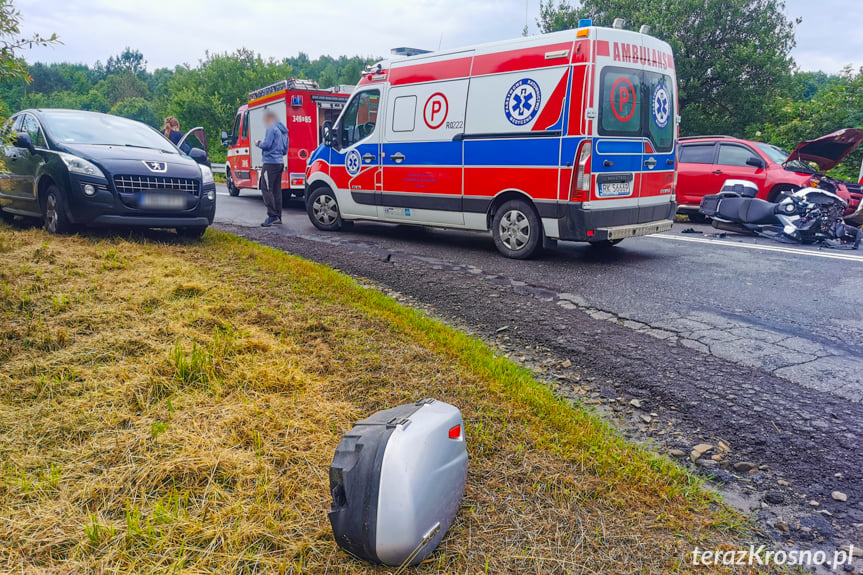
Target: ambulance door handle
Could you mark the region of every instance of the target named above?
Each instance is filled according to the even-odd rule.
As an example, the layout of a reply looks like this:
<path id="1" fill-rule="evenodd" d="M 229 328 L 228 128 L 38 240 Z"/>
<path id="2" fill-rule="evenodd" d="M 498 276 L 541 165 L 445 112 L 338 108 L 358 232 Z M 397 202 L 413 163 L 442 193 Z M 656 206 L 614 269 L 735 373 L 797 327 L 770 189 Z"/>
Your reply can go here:
<path id="1" fill-rule="evenodd" d="M 650 168 L 655 167 L 657 163 L 655 159 L 652 158 L 645 161 L 645 166 L 650 167 Z"/>
<path id="2" fill-rule="evenodd" d="M 405 160 L 405 156 L 400 153 L 396 153 L 391 155 L 391 159 L 396 163 L 401 163 Z"/>
<path id="3" fill-rule="evenodd" d="M 368 153 L 362 156 L 362 158 L 365 163 L 370 163 L 374 161 L 375 157 L 372 153 Z"/>

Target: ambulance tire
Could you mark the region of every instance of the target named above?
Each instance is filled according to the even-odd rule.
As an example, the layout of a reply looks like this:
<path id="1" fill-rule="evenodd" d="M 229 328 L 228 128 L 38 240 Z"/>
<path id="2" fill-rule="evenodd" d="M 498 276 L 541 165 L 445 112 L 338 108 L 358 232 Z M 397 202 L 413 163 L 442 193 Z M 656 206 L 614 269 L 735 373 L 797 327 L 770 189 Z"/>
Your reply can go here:
<path id="1" fill-rule="evenodd" d="M 496 210 L 492 223 L 492 233 L 495 244 L 500 253 L 508 258 L 517 259 L 527 259 L 533 256 L 542 248 L 542 229 L 540 220 L 533 206 L 525 200 L 515 199 L 506 202 Z"/>
<path id="2" fill-rule="evenodd" d="M 339 231 L 344 225 L 335 194 L 329 187 L 321 186 L 311 191 L 306 201 L 307 211 L 311 223 L 318 229 L 324 231 Z"/>

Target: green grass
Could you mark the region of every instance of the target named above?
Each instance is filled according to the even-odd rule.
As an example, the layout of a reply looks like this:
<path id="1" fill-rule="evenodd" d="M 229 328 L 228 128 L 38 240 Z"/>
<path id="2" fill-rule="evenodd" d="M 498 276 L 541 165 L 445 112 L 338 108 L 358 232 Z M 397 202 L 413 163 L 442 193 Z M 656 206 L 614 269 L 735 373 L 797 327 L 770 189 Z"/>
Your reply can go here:
<path id="1" fill-rule="evenodd" d="M 211 230 L 200 244 L 47 236 L 38 230 L 16 231 L 0 226 L 0 245 L 10 246 L 0 273 L 0 544 L 0 571 L 243 573 L 384 573 L 394 571 L 363 565 L 337 550 L 326 518 L 329 498 L 327 469 L 339 439 L 352 423 L 380 409 L 430 396 L 453 404 L 464 413 L 471 470 L 463 508 L 439 549 L 418 573 L 687 572 L 690 549 L 739 545 L 747 536 L 747 522 L 701 488 L 700 482 L 667 459 L 630 443 L 593 413 L 563 401 L 527 371 L 470 337 L 324 266 Z"/>

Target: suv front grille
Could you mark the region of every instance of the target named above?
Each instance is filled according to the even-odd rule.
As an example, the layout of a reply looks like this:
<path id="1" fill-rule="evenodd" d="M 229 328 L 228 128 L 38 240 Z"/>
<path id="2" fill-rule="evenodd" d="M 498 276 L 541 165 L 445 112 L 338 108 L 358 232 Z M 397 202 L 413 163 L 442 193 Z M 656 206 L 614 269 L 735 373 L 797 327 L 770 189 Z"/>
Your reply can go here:
<path id="1" fill-rule="evenodd" d="M 119 193 L 128 194 L 135 194 L 145 191 L 179 191 L 188 193 L 194 195 L 198 195 L 199 189 L 199 181 L 191 178 L 179 178 L 148 176 L 115 176 L 114 183 Z"/>

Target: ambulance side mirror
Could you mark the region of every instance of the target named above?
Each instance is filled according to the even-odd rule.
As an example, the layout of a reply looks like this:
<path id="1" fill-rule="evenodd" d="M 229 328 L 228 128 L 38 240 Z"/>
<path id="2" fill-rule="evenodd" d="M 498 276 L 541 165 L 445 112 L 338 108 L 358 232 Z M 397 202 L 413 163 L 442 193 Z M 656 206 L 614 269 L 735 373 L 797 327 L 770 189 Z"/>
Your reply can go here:
<path id="1" fill-rule="evenodd" d="M 326 147 L 333 147 L 334 142 L 333 131 L 333 126 L 332 122 L 328 121 L 323 123 L 321 127 L 321 139 Z"/>

